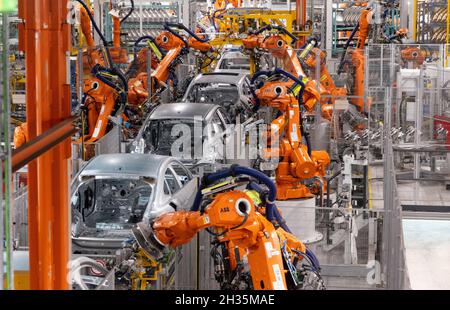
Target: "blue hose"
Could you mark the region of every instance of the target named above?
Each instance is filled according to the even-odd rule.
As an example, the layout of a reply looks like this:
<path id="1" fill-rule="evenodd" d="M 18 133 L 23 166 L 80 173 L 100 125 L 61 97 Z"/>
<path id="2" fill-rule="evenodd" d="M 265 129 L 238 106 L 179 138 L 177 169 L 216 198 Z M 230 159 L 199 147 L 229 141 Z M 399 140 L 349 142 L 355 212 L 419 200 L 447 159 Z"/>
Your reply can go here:
<path id="1" fill-rule="evenodd" d="M 269 77 L 278 74 L 285 76 L 292 80 L 297 84 L 293 86 L 295 87 L 298 83 L 301 87 L 298 97 L 299 103 L 301 106 L 304 92 L 306 87 L 302 80 L 303 78 L 302 76 L 298 77 L 296 77 L 290 73 L 283 70 L 279 68 L 278 68 L 273 71 L 262 71 L 256 72 L 253 76 L 251 80 L 251 84 L 253 85 L 257 78 L 261 76 L 265 75 Z M 257 105 L 259 106 L 259 101 L 257 97 L 253 88 L 252 89 L 252 95 L 255 97 Z"/>
<path id="2" fill-rule="evenodd" d="M 313 252 L 307 247 L 306 250 L 306 255 L 310 260 L 313 265 L 317 272 L 320 268 L 320 264 L 317 258 Z"/>
<path id="3" fill-rule="evenodd" d="M 255 178 L 259 181 L 264 184 L 269 188 L 268 201 L 266 201 L 266 216 L 268 220 L 272 222 L 275 220 L 274 216 L 276 207 L 275 206 L 275 201 L 277 192 L 276 187 L 273 181 L 267 176 L 263 173 L 259 171 L 250 168 L 239 166 L 233 166 L 228 169 L 221 171 L 208 175 L 205 179 L 205 185 L 210 184 L 225 178 L 232 176 L 241 175 L 245 175 L 250 176 Z M 200 205 L 202 198 L 201 190 L 198 191 L 192 208 L 190 209 L 193 211 L 197 211 L 200 209 Z"/>
<path id="4" fill-rule="evenodd" d="M 233 166 L 228 169 L 208 175 L 205 179 L 205 185 L 213 183 L 228 177 L 240 175 L 245 175 L 253 177 L 265 185 L 270 189 L 266 203 L 266 218 L 273 223 L 275 219 L 282 229 L 289 233 L 292 233 L 278 209 L 275 205 L 275 202 L 277 191 L 275 184 L 270 178 L 263 173 L 257 170 L 251 168 L 239 166 Z M 319 261 L 312 251 L 307 248 L 305 254 L 309 259 L 313 265 L 312 267 L 319 271 L 320 267 Z M 201 189 L 197 193 L 191 212 L 192 211 L 199 211 L 202 198 Z M 249 184 L 251 188 L 261 193 L 263 190 L 257 183 L 253 182 Z"/>

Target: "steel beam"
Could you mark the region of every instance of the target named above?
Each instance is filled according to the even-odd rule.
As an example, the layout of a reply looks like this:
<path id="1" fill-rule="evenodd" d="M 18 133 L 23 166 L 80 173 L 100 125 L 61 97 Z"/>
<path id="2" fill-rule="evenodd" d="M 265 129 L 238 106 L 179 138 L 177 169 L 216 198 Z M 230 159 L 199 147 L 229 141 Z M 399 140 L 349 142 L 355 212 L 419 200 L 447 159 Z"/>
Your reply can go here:
<path id="1" fill-rule="evenodd" d="M 77 132 L 77 130 L 72 123 L 77 119 L 74 117 L 66 120 L 55 126 L 41 135 L 30 141 L 18 149 L 13 152 L 12 159 L 12 171 L 16 172 L 30 162 L 73 135 Z"/>

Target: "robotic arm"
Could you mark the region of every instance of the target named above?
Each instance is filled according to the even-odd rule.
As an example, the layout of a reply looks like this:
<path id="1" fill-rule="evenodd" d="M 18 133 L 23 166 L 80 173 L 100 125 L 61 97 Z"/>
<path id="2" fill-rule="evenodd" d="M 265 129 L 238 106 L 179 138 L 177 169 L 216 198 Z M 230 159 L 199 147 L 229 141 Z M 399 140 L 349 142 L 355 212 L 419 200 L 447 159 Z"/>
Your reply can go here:
<path id="1" fill-rule="evenodd" d="M 316 103 L 320 101 L 320 92 L 317 83 L 313 80 L 307 78 L 295 51 L 280 34 L 270 34 L 266 36 L 261 35 L 262 32 L 274 29 L 292 38 L 295 43 L 296 38 L 282 27 L 268 26 L 252 34 L 247 38 L 243 40 L 243 44 L 246 49 L 253 50 L 257 49 L 269 51 L 274 57 L 282 61 L 283 69 L 284 70 L 297 78 L 301 78 L 304 85 L 303 98 L 304 105 L 307 111 L 312 111 L 316 104 Z M 294 89 L 294 94 L 299 92 L 298 84 L 296 89 Z M 292 80 L 288 83 L 295 84 Z"/>
<path id="2" fill-rule="evenodd" d="M 333 105 L 336 99 L 340 97 L 345 97 L 348 91 L 344 88 L 337 88 L 326 66 L 326 53 L 317 48 L 318 43 L 316 38 L 309 38 L 306 46 L 299 56 L 301 62 L 310 72 L 312 76 L 317 76 L 317 61 L 321 62 L 319 71 L 320 77 L 321 102 L 322 114 L 326 119 L 331 120 L 333 112 Z"/>
<path id="3" fill-rule="evenodd" d="M 364 51 L 365 43 L 368 37 L 371 22 L 373 14 L 372 10 L 368 7 L 361 12 L 358 25 L 354 28 L 344 48 L 344 52 L 338 70 L 338 74 L 342 73 L 345 61 L 346 51 L 351 41 L 358 31 L 359 29 L 359 34 L 356 46 L 356 49 L 351 52 L 351 57 L 354 68 L 353 76 L 354 76 L 353 88 L 351 94 L 354 98 L 350 99 L 351 104 L 355 106 L 359 112 L 364 112 L 364 88 L 365 66 Z"/>
<path id="4" fill-rule="evenodd" d="M 240 278 L 245 282 L 250 281 L 246 287 L 258 290 L 276 290 L 297 289 L 302 287 L 302 264 L 310 261 L 314 261 L 311 266 L 320 281 L 318 287 L 323 288 L 320 277 L 317 272 L 319 268 L 317 260 L 301 241 L 282 227 L 287 227 L 276 210 L 281 227 L 276 228 L 276 223 L 269 215 L 275 211 L 270 209 L 268 199 L 262 198 L 266 205 L 263 210 L 255 205 L 255 201 L 249 193 L 232 189 L 243 184 L 236 179 L 238 175 L 245 174 L 255 177 L 261 176 L 261 172 L 242 167 L 234 167 L 229 170 L 219 172 L 206 178 L 205 182 L 212 180 L 216 181 L 227 177 L 230 173 L 237 176 L 231 180 L 203 190 L 200 200 L 210 196 L 212 200 L 206 200 L 207 204 L 202 210 L 198 210 L 194 207 L 189 211 L 179 211 L 162 215 L 153 222 L 151 231 L 142 223 L 138 224 L 137 228 L 133 229 L 133 233 L 140 246 L 151 257 L 162 259 L 165 247 L 175 248 L 189 242 L 199 231 L 206 230 L 215 236 L 214 244 L 224 246 L 226 250 L 226 256 L 230 263 L 225 269 L 231 268 L 235 270 L 245 262 L 249 270 L 249 276 Z M 276 190 L 269 178 L 262 176 L 264 183 L 269 182 L 269 198 L 276 196 Z M 255 182 L 247 180 L 249 184 Z"/>
<path id="5" fill-rule="evenodd" d="M 252 200 L 244 193 L 239 191 L 232 191 L 217 195 L 212 204 L 205 209 L 205 213 L 181 211 L 164 215 L 157 220 L 153 225 L 155 239 L 163 246 L 169 245 L 175 247 L 187 243 L 200 231 L 207 228 L 214 227 L 219 235 L 218 242 L 231 242 L 235 246 L 248 251 L 248 262 L 252 279 L 253 288 L 257 290 L 286 290 L 287 286 L 284 271 L 280 241 L 273 225 L 259 213 L 255 211 L 255 207 Z"/>
<path id="6" fill-rule="evenodd" d="M 269 148 L 266 152 L 266 156 L 270 158 L 283 158 L 278 166 L 276 173 L 276 180 L 278 191 L 277 199 L 281 200 L 311 197 L 313 196 L 309 188 L 302 183 L 306 180 L 318 177 L 324 177 L 326 168 L 330 163 L 330 158 L 327 152 L 323 151 L 312 151 L 310 146 L 309 139 L 303 127 L 300 107 L 302 104 L 303 93 L 305 85 L 301 80 L 297 79 L 290 74 L 280 69 L 274 71 L 288 77 L 292 81 L 288 82 L 275 81 L 265 83 L 262 87 L 254 92 L 260 104 L 278 109 L 282 114 L 272 122 L 270 130 L 270 137 Z M 296 86 L 301 87 L 297 96 L 293 90 Z M 306 145 L 302 143 L 302 137 L 305 137 Z"/>
<path id="7" fill-rule="evenodd" d="M 165 26 L 165 30 L 160 33 L 153 43 L 156 45 L 161 54 L 161 49 L 167 51 L 152 73 L 152 79 L 153 83 L 152 90 L 154 94 L 159 89 L 166 87 L 166 83 L 171 79 L 173 79 L 175 69 L 182 61 L 181 57 L 185 55 L 189 52 L 189 49 L 193 49 L 202 53 L 208 53 L 213 50 L 211 46 L 207 41 L 191 31 L 181 24 L 175 24 L 167 23 Z M 137 91 L 148 97 L 147 72 L 142 72 L 133 79 L 130 79 L 130 88 L 135 90 L 131 94 L 133 97 Z M 188 33 L 189 38 L 186 38 L 173 30 L 172 28 L 178 28 Z"/>

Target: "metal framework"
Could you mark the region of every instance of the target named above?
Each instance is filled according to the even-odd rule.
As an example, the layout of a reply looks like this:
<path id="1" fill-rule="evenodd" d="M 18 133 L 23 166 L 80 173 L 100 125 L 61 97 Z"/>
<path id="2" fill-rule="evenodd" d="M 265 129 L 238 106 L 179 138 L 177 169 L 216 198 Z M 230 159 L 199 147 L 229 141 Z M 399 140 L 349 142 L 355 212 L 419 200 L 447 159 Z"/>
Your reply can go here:
<path id="1" fill-rule="evenodd" d="M 0 166 L 0 249 L 0 288 L 1 290 L 5 279 L 5 289 L 13 289 L 12 244 L 11 225 L 12 221 L 11 184 L 11 149 L 10 124 L 9 120 L 10 110 L 9 69 L 9 30 L 8 13 L 1 13 L 1 20 L 0 34 L 1 40 L 0 46 L 1 54 L 1 70 L 0 84 L 1 88 L 0 93 L 1 97 L 0 124 L 0 136 L 1 140 L 0 151 L 0 156 L 2 164 Z M 6 273 L 4 274 L 3 269 L 6 265 Z M 3 247 L 3 240 L 5 240 L 5 250 Z M 6 261 L 3 260 L 6 256 Z"/>

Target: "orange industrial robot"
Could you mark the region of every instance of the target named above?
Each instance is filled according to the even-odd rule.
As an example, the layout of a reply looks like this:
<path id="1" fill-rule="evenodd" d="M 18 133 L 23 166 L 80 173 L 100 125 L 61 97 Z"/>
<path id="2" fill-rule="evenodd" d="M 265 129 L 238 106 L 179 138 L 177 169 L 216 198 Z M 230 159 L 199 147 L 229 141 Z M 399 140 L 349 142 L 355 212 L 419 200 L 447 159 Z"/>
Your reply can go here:
<path id="1" fill-rule="evenodd" d="M 17 149 L 19 148 L 26 143 L 29 139 L 27 125 L 27 123 L 25 122 L 15 128 L 14 132 L 14 136 L 13 140 L 14 148 Z"/>
<path id="2" fill-rule="evenodd" d="M 413 47 L 407 47 L 401 50 L 400 55 L 401 55 L 401 59 L 404 63 L 405 64 L 411 64 L 413 68 L 417 68 L 423 65 L 427 56 L 427 52 L 417 47 L 411 46 Z"/>
<path id="3" fill-rule="evenodd" d="M 340 88 L 336 87 L 335 83 L 328 70 L 326 64 L 326 53 L 318 48 L 318 39 L 312 37 L 307 39 L 307 43 L 299 55 L 299 59 L 304 68 L 306 68 L 309 72 L 309 76 L 316 77 L 319 73 L 320 77 L 320 83 L 322 114 L 326 119 L 331 120 L 335 101 L 337 98 L 341 98 L 347 96 L 347 90 L 344 88 Z"/>
<path id="4" fill-rule="evenodd" d="M 307 107 L 304 101 L 306 87 L 302 80 L 281 69 L 270 72 L 260 72 L 255 74 L 251 82 L 253 82 L 262 75 L 269 76 L 270 80 L 254 92 L 257 99 L 257 106 L 262 105 L 278 109 L 282 114 L 272 122 L 270 129 L 270 137 L 265 155 L 269 158 L 281 158 L 276 171 L 277 199 L 282 200 L 312 197 L 314 193 L 325 190 L 320 184 L 324 184 L 321 179 L 326 175 L 326 169 L 330 163 L 329 154 L 325 151 L 312 151 L 308 136 L 302 123 L 301 106 Z M 312 187 L 307 187 L 304 182 L 318 177 L 320 182 L 314 182 Z M 299 86 L 301 88 L 296 96 L 294 89 Z M 281 77 L 287 77 L 290 81 L 284 81 Z M 302 141 L 304 136 L 306 145 Z M 272 80 L 275 75 L 275 81 Z"/>
<path id="5" fill-rule="evenodd" d="M 84 79 L 83 93 L 84 91 L 83 108 L 86 109 L 88 129 L 87 133 L 83 131 L 82 141 L 90 143 L 97 141 L 106 134 L 109 122 L 109 117 L 115 112 L 121 115 L 127 102 L 128 83 L 122 73 L 114 67 L 114 62 L 127 62 L 126 55 L 120 47 L 120 22 L 117 17 L 113 17 L 114 25 L 114 38 L 113 47 L 111 51 L 106 40 L 96 24 L 91 11 L 87 5 L 82 1 L 78 1 L 82 6 L 80 13 L 81 27 L 87 43 L 87 50 L 84 54 L 83 60 L 85 74 L 91 74 Z M 96 48 L 92 33 L 91 24 L 99 35 L 103 43 L 103 48 Z"/>
<path id="6" fill-rule="evenodd" d="M 302 99 L 305 107 L 308 112 L 312 112 L 317 102 L 321 103 L 322 116 L 330 120 L 333 108 L 324 101 L 321 101 L 321 93 L 325 93 L 324 87 L 313 79 L 308 78 L 304 71 L 296 52 L 286 41 L 280 34 L 284 34 L 292 39 L 292 44 L 295 44 L 297 39 L 283 27 L 269 25 L 251 34 L 245 39 L 243 39 L 243 46 L 248 50 L 252 51 L 256 50 L 269 51 L 274 57 L 282 62 L 282 68 L 296 78 L 300 77 L 305 85 L 304 94 Z M 287 83 L 290 87 L 295 83 L 290 79 Z M 265 32 L 269 32 L 266 36 L 261 34 Z M 298 89 L 293 91 L 298 92 Z"/>
<path id="7" fill-rule="evenodd" d="M 369 7 L 361 12 L 359 23 L 353 31 L 347 43 L 349 43 L 359 29 L 358 39 L 355 49 L 349 52 L 354 70 L 354 79 L 353 88 L 350 92 L 352 96 L 350 103 L 354 105 L 358 110 L 360 112 L 366 112 L 366 108 L 364 103 L 365 61 L 364 48 L 367 40 L 373 15 L 373 10 Z M 341 73 L 343 68 L 343 60 L 345 56 L 345 51 L 344 53 L 338 73 Z"/>
<path id="8" fill-rule="evenodd" d="M 210 184 L 232 177 L 228 182 L 222 182 L 199 192 L 198 199 L 190 211 L 179 211 L 165 214 L 156 219 L 150 227 L 142 223 L 138 224 L 133 233 L 140 246 L 152 257 L 162 260 L 165 247 L 176 248 L 191 241 L 200 231 L 205 230 L 215 237 L 214 246 L 212 253 L 214 259 L 216 278 L 220 283 L 222 289 L 282 290 L 305 288 L 305 279 L 312 275 L 315 289 L 325 289 L 319 273 L 320 266 L 316 257 L 306 246 L 291 233 L 273 202 L 276 195 L 276 188 L 271 180 L 261 172 L 246 167 L 234 166 L 229 169 L 207 176 L 205 182 Z M 243 191 L 235 190 L 237 186 L 255 184 L 255 179 L 268 187 L 267 198 L 260 198 L 266 202 L 257 207 L 251 195 Z M 226 250 L 217 256 L 213 254 L 220 245 Z M 306 269 L 314 271 L 310 275 Z M 235 263 L 230 265 L 230 259 Z M 304 264 L 309 265 L 305 270 Z M 256 187 L 262 187 L 257 183 Z"/>
<path id="9" fill-rule="evenodd" d="M 281 158 L 276 173 L 276 182 L 278 189 L 277 199 L 282 200 L 311 197 L 323 187 L 316 182 L 309 188 L 304 184 L 306 180 L 323 177 L 326 173 L 326 168 L 330 163 L 330 157 L 326 151 L 312 151 L 308 136 L 302 123 L 301 106 L 311 113 L 317 102 L 320 102 L 320 89 L 318 84 L 313 80 L 306 78 L 300 62 L 294 49 L 286 43 L 280 34 L 271 33 L 266 36 L 260 35 L 266 31 L 276 30 L 291 37 L 295 43 L 295 37 L 283 28 L 269 25 L 250 35 L 243 42 L 244 47 L 251 50 L 256 48 L 270 51 L 272 55 L 282 61 L 284 70 L 278 69 L 273 72 L 256 72 L 252 79 L 252 85 L 261 76 L 269 76 L 270 80 L 257 90 L 253 90 L 257 108 L 261 105 L 277 108 L 282 114 L 272 122 L 268 142 L 269 147 L 265 155 L 270 158 Z M 322 105 L 322 115 L 326 116 L 330 115 L 328 105 Z M 306 141 L 307 146 L 302 143 L 303 136 Z"/>
<path id="10" fill-rule="evenodd" d="M 342 73 L 344 68 L 346 53 L 350 43 L 358 31 L 359 32 L 356 47 L 354 50 L 349 51 L 350 56 L 353 67 L 352 75 L 354 79 L 350 92 L 352 96 L 350 103 L 356 107 L 359 112 L 366 112 L 371 103 L 369 98 L 367 107 L 365 107 L 364 98 L 365 68 L 365 53 L 364 48 L 369 35 L 374 13 L 373 9 L 368 6 L 361 13 L 359 20 L 359 22 L 350 35 L 344 47 L 344 52 L 338 68 L 338 74 Z M 406 29 L 399 29 L 395 34 L 389 37 L 384 36 L 380 39 L 390 43 L 397 42 L 407 36 L 408 30 Z"/>
<path id="11" fill-rule="evenodd" d="M 126 93 L 127 89 L 126 80 L 114 66 L 114 62 L 123 63 L 127 63 L 127 57 L 126 53 L 120 46 L 120 21 L 117 17 L 113 17 L 114 27 L 114 36 L 113 47 L 109 49 L 108 44 L 100 31 L 93 18 L 91 9 L 81 0 L 76 0 L 81 4 L 80 13 L 80 20 L 81 28 L 86 40 L 87 48 L 83 55 L 83 73 L 87 76 L 84 80 L 83 93 L 84 91 L 83 107 L 87 114 L 87 120 L 88 128 L 87 133 L 83 131 L 81 140 L 87 142 L 94 142 L 99 140 L 106 133 L 110 115 L 114 110 L 118 110 L 116 103 L 120 102 L 122 107 L 126 104 Z M 99 34 L 103 42 L 103 48 L 96 48 L 92 33 L 91 22 L 95 29 Z M 17 147 L 24 143 L 23 136 L 18 128 L 16 137 Z"/>
<path id="12" fill-rule="evenodd" d="M 175 79 L 175 70 L 178 65 L 182 63 L 182 56 L 186 55 L 190 49 L 198 51 L 207 58 L 212 54 L 213 48 L 207 41 L 181 24 L 165 23 L 165 30 L 161 32 L 155 40 L 155 44 L 161 49 L 166 51 L 163 58 L 155 69 L 151 74 L 151 78 L 152 84 L 151 89 L 153 94 L 166 88 L 169 82 L 173 83 Z M 147 72 L 141 72 L 134 78 L 129 80 L 129 87 L 130 89 L 129 96 L 132 101 L 137 100 L 142 100 L 148 97 L 149 90 L 148 83 L 148 77 Z M 187 38 L 176 32 L 171 28 L 176 28 L 185 31 L 190 36 Z"/>

